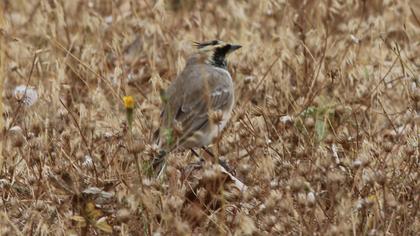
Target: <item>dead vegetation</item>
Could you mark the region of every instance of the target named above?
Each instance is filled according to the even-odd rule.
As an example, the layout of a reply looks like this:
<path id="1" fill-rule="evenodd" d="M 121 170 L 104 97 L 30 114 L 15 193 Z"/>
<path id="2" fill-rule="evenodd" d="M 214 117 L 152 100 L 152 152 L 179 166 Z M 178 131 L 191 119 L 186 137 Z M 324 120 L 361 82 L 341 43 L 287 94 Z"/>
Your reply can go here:
<path id="1" fill-rule="evenodd" d="M 130 1 L 2 0 L 1 4 L 6 24 L 0 25 L 0 53 L 4 70 L 0 75 L 4 81 L 3 101 L 4 105 L 3 156 L 0 168 L 0 235 L 93 235 L 110 233 L 122 235 L 413 235 L 420 231 L 419 210 L 420 38 L 420 3 L 414 0 L 388 1 L 325 1 L 198 1 L 184 0 Z M 147 177 L 150 159 L 157 151 L 151 144 L 153 131 L 158 127 L 160 100 L 159 92 L 182 70 L 186 57 L 193 51 L 192 42 L 216 38 L 242 44 L 243 48 L 230 58 L 230 70 L 236 86 L 236 103 L 234 115 L 220 140 L 213 147 L 220 158 L 225 160 L 247 186 L 244 192 L 238 190 L 226 175 L 207 164 L 201 169 L 194 168 L 195 159 L 188 153 L 170 153 L 166 172 L 161 180 Z M 128 125 L 122 101 L 124 95 L 135 96 L 132 130 Z"/>

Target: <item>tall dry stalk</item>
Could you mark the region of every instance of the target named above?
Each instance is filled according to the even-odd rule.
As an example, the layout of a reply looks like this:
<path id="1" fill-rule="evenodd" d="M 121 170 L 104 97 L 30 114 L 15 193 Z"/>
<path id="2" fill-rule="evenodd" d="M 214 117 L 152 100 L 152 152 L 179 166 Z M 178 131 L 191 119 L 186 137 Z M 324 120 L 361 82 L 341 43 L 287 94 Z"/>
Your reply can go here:
<path id="1" fill-rule="evenodd" d="M 4 87 L 3 85 L 5 76 L 4 69 L 5 61 L 4 63 L 5 57 L 5 46 L 5 42 L 3 34 L 3 30 L 5 26 L 4 12 L 3 11 L 4 7 L 3 4 L 5 3 L 0 3 L 0 91 L 3 91 Z M 4 120 L 0 118 L 0 130 L 1 130 L 0 134 L 0 138 L 2 145 L 0 145 L 0 168 L 3 164 L 3 141 L 4 131 L 3 133 L 4 127 Z M 1 93 L 0 96 L 0 114 L 3 114 L 3 97 Z"/>

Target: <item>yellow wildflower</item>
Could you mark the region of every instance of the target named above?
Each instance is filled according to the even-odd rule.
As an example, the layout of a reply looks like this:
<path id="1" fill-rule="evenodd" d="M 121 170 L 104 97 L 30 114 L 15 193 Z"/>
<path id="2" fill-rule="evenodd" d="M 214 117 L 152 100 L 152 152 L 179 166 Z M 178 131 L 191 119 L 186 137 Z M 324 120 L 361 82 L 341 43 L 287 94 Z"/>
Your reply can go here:
<path id="1" fill-rule="evenodd" d="M 134 98 L 131 96 L 124 96 L 123 99 L 124 105 L 126 109 L 133 109 L 134 107 L 135 101 L 134 103 Z"/>
<path id="2" fill-rule="evenodd" d="M 130 130 L 131 131 L 133 119 L 133 115 L 135 102 L 133 97 L 131 96 L 124 96 L 123 98 L 123 102 L 126 109 L 126 116 Z"/>

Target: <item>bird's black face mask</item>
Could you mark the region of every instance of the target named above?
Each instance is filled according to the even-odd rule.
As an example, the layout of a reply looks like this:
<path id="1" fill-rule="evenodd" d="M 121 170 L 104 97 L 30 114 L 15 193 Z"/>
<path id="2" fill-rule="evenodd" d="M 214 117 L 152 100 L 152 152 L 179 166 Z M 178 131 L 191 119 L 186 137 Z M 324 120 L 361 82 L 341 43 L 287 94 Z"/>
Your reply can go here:
<path id="1" fill-rule="evenodd" d="M 240 45 L 236 45 L 226 44 L 226 45 L 219 47 L 215 48 L 215 50 L 212 59 L 212 64 L 215 66 L 226 69 L 227 67 L 227 65 L 226 56 L 232 52 L 242 47 Z"/>

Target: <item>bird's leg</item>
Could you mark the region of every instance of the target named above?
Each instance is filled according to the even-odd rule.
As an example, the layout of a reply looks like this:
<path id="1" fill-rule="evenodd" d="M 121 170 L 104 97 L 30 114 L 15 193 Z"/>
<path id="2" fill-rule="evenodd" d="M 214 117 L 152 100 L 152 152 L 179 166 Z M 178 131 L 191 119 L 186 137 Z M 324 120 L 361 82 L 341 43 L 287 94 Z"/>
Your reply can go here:
<path id="1" fill-rule="evenodd" d="M 201 166 L 204 161 L 205 160 L 201 157 L 200 156 L 195 150 L 191 148 L 191 150 L 190 148 L 192 154 L 200 159 L 199 160 L 199 161 L 193 164 L 195 166 L 199 166 L 197 167 Z"/>
<path id="2" fill-rule="evenodd" d="M 220 161 L 219 160 L 218 156 L 217 156 L 207 147 L 203 146 L 202 148 L 208 156 L 207 159 L 210 159 L 212 163 L 216 163 Z"/>
<path id="3" fill-rule="evenodd" d="M 215 155 L 206 147 L 202 147 L 203 150 L 209 155 L 213 158 L 215 158 Z"/>
<path id="4" fill-rule="evenodd" d="M 231 168 L 227 165 L 226 161 L 225 161 L 218 159 L 218 163 L 230 173 L 232 173 L 232 172 Z M 200 158 L 200 160 L 195 164 L 198 165 L 203 165 L 201 164 L 205 161 L 203 157 L 199 157 L 201 156 L 193 149 L 190 149 L 193 155 Z M 206 147 L 202 147 L 203 150 L 210 156 L 214 159 L 215 159 L 215 155 Z"/>
<path id="5" fill-rule="evenodd" d="M 157 178 L 160 178 L 164 170 L 166 165 L 165 160 L 165 158 L 167 154 L 168 153 L 164 150 L 160 150 L 157 156 L 156 156 L 152 159 L 151 166 L 153 170 L 153 171 L 157 176 Z"/>
<path id="6" fill-rule="evenodd" d="M 192 154 L 196 156 L 196 157 L 200 157 L 198 153 L 193 149 L 191 147 L 190 151 L 191 149 Z"/>
<path id="7" fill-rule="evenodd" d="M 230 173 L 232 173 L 232 172 L 231 168 L 227 165 L 226 161 L 222 160 L 218 158 L 217 158 L 219 165 L 220 165 L 224 168 Z M 202 147 L 204 151 L 214 159 L 216 159 L 215 155 L 206 147 Z"/>

